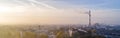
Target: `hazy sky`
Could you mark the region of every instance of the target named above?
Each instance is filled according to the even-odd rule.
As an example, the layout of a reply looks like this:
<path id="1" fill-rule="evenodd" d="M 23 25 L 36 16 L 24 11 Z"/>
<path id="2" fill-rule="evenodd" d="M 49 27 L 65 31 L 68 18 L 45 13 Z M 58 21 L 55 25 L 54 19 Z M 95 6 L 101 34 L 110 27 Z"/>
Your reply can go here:
<path id="1" fill-rule="evenodd" d="M 92 23 L 98 23 L 113 24 L 119 24 L 120 22 L 119 18 L 120 19 L 119 15 L 120 17 L 120 7 L 119 3 L 120 5 L 120 0 L 0 0 L 0 24 L 88 24 L 88 15 L 85 13 L 89 11 L 87 10 L 91 10 L 92 12 Z"/>

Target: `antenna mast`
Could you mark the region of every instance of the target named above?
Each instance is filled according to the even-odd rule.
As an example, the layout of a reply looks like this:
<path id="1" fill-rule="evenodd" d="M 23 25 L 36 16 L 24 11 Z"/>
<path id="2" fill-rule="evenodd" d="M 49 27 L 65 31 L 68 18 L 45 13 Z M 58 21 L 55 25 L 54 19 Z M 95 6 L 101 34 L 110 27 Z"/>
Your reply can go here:
<path id="1" fill-rule="evenodd" d="M 89 26 L 91 26 L 91 13 L 90 9 L 88 13 L 89 17 Z"/>

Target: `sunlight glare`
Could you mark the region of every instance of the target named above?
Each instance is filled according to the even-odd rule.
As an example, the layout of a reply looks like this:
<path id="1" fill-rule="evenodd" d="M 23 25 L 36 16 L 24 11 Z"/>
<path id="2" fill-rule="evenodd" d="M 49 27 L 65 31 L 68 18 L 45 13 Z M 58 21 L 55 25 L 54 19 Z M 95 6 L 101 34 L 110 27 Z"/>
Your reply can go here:
<path id="1" fill-rule="evenodd" d="M 0 6 L 0 13 L 7 12 L 11 11 L 13 9 L 10 7 L 4 6 Z"/>

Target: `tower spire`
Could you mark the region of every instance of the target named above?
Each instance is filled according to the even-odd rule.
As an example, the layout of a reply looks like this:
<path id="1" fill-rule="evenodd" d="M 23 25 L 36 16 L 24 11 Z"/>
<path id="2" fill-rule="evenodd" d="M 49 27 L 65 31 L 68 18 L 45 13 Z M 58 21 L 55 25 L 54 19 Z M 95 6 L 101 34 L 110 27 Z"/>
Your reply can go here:
<path id="1" fill-rule="evenodd" d="M 89 17 L 89 26 L 91 26 L 91 11 L 90 9 L 88 13 Z"/>

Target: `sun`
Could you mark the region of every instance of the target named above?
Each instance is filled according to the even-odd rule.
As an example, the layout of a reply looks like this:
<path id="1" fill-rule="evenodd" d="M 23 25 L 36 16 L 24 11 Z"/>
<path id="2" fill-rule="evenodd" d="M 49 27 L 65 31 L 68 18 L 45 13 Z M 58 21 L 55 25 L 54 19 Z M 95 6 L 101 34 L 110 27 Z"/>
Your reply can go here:
<path id="1" fill-rule="evenodd" d="M 12 8 L 8 6 L 0 6 L 0 13 L 7 12 L 8 12 L 12 10 Z"/>

